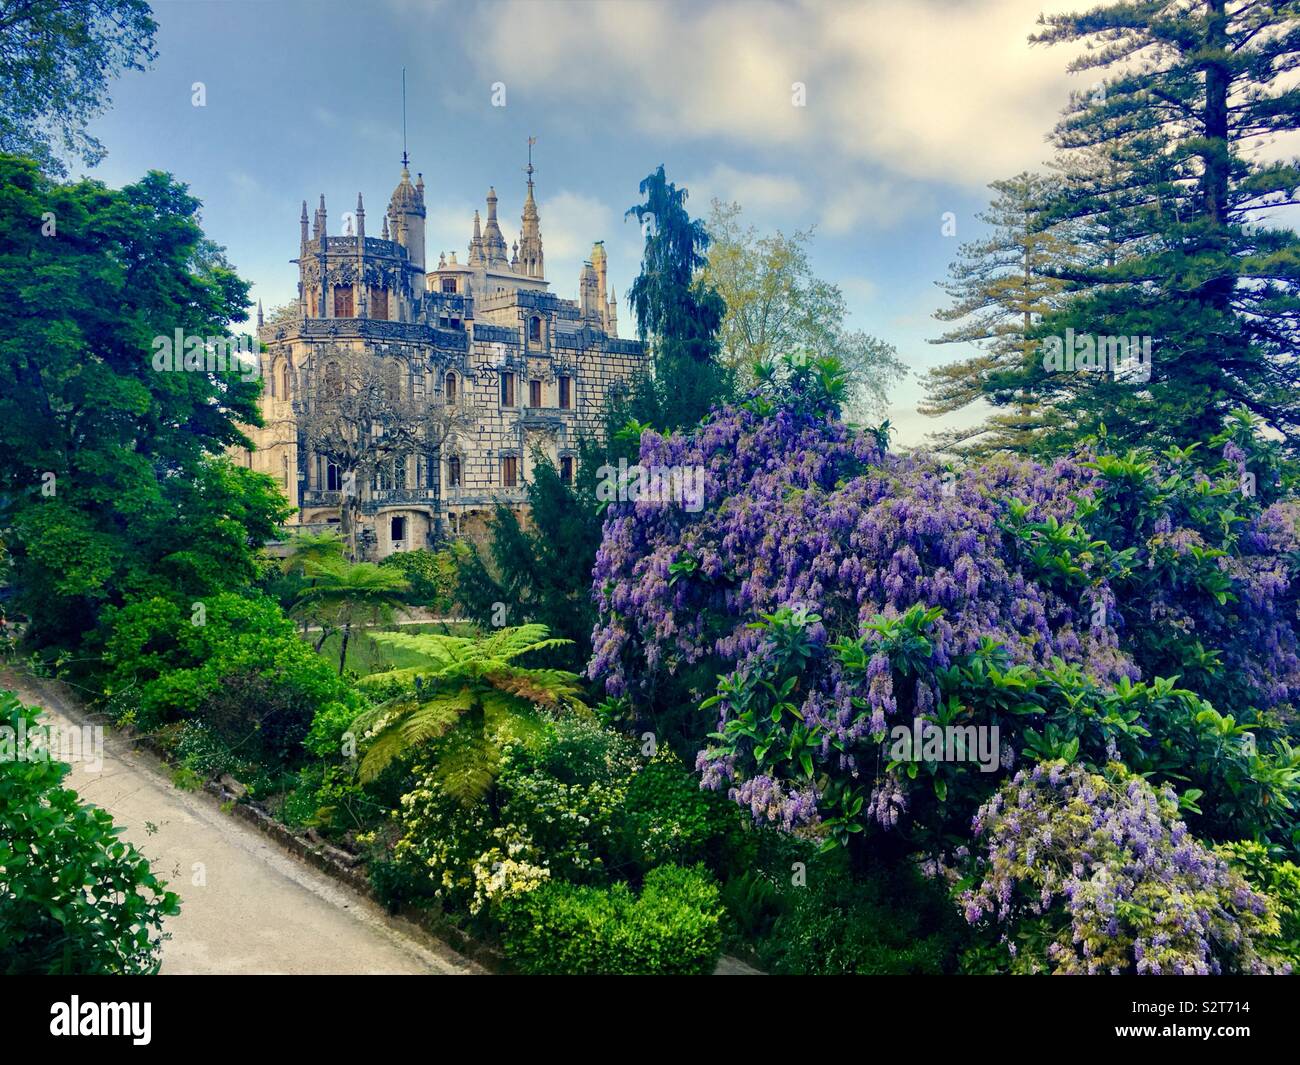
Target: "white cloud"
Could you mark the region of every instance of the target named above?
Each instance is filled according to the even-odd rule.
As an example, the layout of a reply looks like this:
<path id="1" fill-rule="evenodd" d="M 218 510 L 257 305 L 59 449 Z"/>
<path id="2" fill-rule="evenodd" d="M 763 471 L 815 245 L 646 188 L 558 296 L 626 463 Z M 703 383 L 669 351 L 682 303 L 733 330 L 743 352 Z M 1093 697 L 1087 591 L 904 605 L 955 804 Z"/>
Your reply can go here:
<path id="1" fill-rule="evenodd" d="M 748 217 L 762 218 L 770 214 L 784 215 L 788 212 L 802 210 L 807 204 L 809 198 L 801 183 L 793 177 L 775 174 L 742 171 L 727 164 L 719 163 L 709 173 L 686 179 L 684 183 L 691 193 L 689 208 L 696 214 L 705 214 L 708 204 L 715 198 L 725 203 L 738 202 Z"/>
<path id="2" fill-rule="evenodd" d="M 792 168 L 841 171 L 848 161 L 868 161 L 906 177 L 975 187 L 1039 163 L 1047 153 L 1043 140 L 1076 80 L 1067 76 L 1068 49 L 1031 48 L 1026 40 L 1042 7 L 1070 7 L 1067 0 L 982 0 L 958 5 L 946 0 L 879 0 L 871 4 L 729 2 L 705 8 L 685 3 L 623 2 L 616 4 L 516 3 L 476 7 L 474 39 L 493 40 L 493 47 L 473 53 L 483 81 L 505 80 L 516 97 L 576 109 L 592 122 L 613 114 L 644 133 L 742 142 L 788 153 Z M 807 86 L 807 107 L 792 106 L 790 85 L 798 80 Z"/>

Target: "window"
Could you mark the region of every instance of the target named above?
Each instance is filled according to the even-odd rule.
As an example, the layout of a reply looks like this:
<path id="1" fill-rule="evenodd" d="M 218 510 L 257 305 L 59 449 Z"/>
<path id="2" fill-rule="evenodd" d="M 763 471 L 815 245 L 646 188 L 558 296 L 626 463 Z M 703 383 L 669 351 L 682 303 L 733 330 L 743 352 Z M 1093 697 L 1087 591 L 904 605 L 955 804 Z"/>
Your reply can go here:
<path id="1" fill-rule="evenodd" d="M 518 475 L 518 460 L 516 456 L 504 456 L 501 460 L 501 482 L 503 487 L 511 488 L 516 487 Z"/>
<path id="2" fill-rule="evenodd" d="M 500 389 L 501 405 L 507 407 L 513 407 L 515 404 L 515 374 L 504 372 L 501 375 Z"/>
<path id="3" fill-rule="evenodd" d="M 269 375 L 269 394 L 271 398 L 275 398 L 277 395 L 277 388 L 276 383 L 277 379 L 277 375 L 273 368 L 271 375 Z"/>
<path id="4" fill-rule="evenodd" d="M 537 316 L 532 316 L 529 321 L 529 339 L 531 342 L 540 343 L 542 339 L 541 319 Z"/>
<path id="5" fill-rule="evenodd" d="M 574 479 L 574 459 L 570 456 L 562 456 L 560 460 L 560 478 L 563 483 L 568 484 L 572 484 Z"/>
<path id="6" fill-rule="evenodd" d="M 395 516 L 391 519 L 390 528 L 390 539 L 395 546 L 406 539 L 406 521 L 405 517 L 399 516 Z"/>
<path id="7" fill-rule="evenodd" d="M 461 486 L 461 459 L 457 456 L 450 456 L 447 461 L 447 482 L 449 487 L 457 488 Z"/>
<path id="8" fill-rule="evenodd" d="M 395 462 L 394 487 L 398 489 L 405 489 L 407 481 L 407 461 L 405 455 L 396 458 Z"/>
<path id="9" fill-rule="evenodd" d="M 353 300 L 353 290 L 351 286 L 335 286 L 334 291 L 334 317 L 354 317 Z"/>
<path id="10" fill-rule="evenodd" d="M 326 491 L 337 491 L 341 490 L 341 478 L 340 469 L 336 463 L 328 462 L 326 472 Z"/>
<path id="11" fill-rule="evenodd" d="M 290 370 L 287 363 L 282 366 L 280 375 L 281 391 L 282 398 L 287 399 L 291 398 L 290 393 Z"/>
<path id="12" fill-rule="evenodd" d="M 529 403 L 530 407 L 538 408 L 542 406 L 542 384 L 540 380 L 531 380 L 529 387 Z"/>
<path id="13" fill-rule="evenodd" d="M 387 320 L 389 316 L 389 310 L 388 291 L 383 288 L 371 288 L 370 317 L 376 319 Z"/>
<path id="14" fill-rule="evenodd" d="M 455 294 L 457 291 L 457 281 L 455 277 L 443 277 L 441 280 L 441 292 L 446 293 Z"/>
<path id="15" fill-rule="evenodd" d="M 566 410 L 571 408 L 571 378 L 566 376 L 561 376 L 558 378 L 559 394 L 559 407 Z"/>
<path id="16" fill-rule="evenodd" d="M 445 388 L 446 404 L 453 405 L 457 403 L 457 396 L 458 382 L 456 374 L 449 372 L 445 378 Z"/>

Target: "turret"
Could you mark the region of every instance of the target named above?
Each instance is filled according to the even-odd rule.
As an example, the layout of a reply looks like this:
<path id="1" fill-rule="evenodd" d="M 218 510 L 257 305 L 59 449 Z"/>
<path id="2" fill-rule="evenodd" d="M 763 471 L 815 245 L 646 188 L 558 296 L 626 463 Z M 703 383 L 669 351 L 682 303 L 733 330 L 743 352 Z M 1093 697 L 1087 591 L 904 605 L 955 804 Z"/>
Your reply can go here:
<path id="1" fill-rule="evenodd" d="M 424 230 L 426 213 L 422 175 L 418 175 L 418 186 L 411 183 L 408 167 L 404 156 L 401 178 L 390 199 L 389 214 L 394 221 L 394 239 L 406 249 L 412 266 L 423 272 L 425 260 L 425 234 Z"/>
<path id="2" fill-rule="evenodd" d="M 498 198 L 494 187 L 490 187 L 487 197 L 487 219 L 483 234 L 483 249 L 489 266 L 508 266 L 507 246 L 498 222 L 497 213 Z"/>

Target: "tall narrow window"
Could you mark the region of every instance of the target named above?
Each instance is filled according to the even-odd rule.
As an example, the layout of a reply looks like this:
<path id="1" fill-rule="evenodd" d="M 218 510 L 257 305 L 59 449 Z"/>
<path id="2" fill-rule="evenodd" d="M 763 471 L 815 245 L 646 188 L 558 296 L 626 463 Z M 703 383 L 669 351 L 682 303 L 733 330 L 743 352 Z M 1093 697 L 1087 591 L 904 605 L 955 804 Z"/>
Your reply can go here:
<path id="1" fill-rule="evenodd" d="M 559 376 L 558 381 L 559 405 L 560 409 L 571 409 L 571 378 L 567 376 Z"/>
<path id="2" fill-rule="evenodd" d="M 542 384 L 540 380 L 531 380 L 529 386 L 529 407 L 538 408 L 542 406 Z"/>
<path id="3" fill-rule="evenodd" d="M 529 321 L 529 339 L 531 342 L 540 343 L 542 338 L 541 319 L 537 316 L 532 316 Z"/>
<path id="4" fill-rule="evenodd" d="M 446 293 L 453 294 L 457 292 L 457 281 L 455 277 L 443 277 L 441 280 L 441 292 Z"/>
<path id="5" fill-rule="evenodd" d="M 395 463 L 394 488 L 401 490 L 406 488 L 407 461 L 404 455 L 396 458 Z"/>
<path id="6" fill-rule="evenodd" d="M 399 544 L 404 542 L 406 538 L 406 521 L 405 517 L 399 516 L 395 516 L 391 519 L 390 530 L 390 539 L 393 543 L 395 547 Z"/>
<path id="7" fill-rule="evenodd" d="M 351 286 L 334 286 L 334 317 L 349 318 L 354 316 L 353 301 L 353 290 Z"/>
<path id="8" fill-rule="evenodd" d="M 502 406 L 509 407 L 515 406 L 515 374 L 504 372 L 501 374 L 500 393 Z"/>
<path id="9" fill-rule="evenodd" d="M 501 482 L 503 487 L 511 488 L 516 487 L 518 475 L 518 460 L 516 456 L 504 456 L 501 460 Z"/>
<path id="10" fill-rule="evenodd" d="M 330 462 L 327 464 L 326 477 L 326 491 L 339 491 L 341 488 L 341 476 L 340 469 L 337 464 Z"/>
<path id="11" fill-rule="evenodd" d="M 445 378 L 445 389 L 446 403 L 450 405 L 456 404 L 458 399 L 458 380 L 456 374 L 449 372 Z"/>
<path id="12" fill-rule="evenodd" d="M 387 320 L 389 316 L 389 309 L 388 292 L 386 288 L 372 287 L 370 301 L 369 316 L 374 319 Z"/>
<path id="13" fill-rule="evenodd" d="M 447 475 L 448 487 L 457 488 L 461 486 L 461 459 L 457 456 L 450 456 L 447 461 Z"/>
<path id="14" fill-rule="evenodd" d="M 291 398 L 290 391 L 290 380 L 291 376 L 288 364 L 282 366 L 280 375 L 281 397 L 287 400 Z"/>
<path id="15" fill-rule="evenodd" d="M 574 459 L 570 456 L 562 456 L 560 460 L 560 478 L 563 483 L 568 484 L 572 484 L 574 479 Z"/>

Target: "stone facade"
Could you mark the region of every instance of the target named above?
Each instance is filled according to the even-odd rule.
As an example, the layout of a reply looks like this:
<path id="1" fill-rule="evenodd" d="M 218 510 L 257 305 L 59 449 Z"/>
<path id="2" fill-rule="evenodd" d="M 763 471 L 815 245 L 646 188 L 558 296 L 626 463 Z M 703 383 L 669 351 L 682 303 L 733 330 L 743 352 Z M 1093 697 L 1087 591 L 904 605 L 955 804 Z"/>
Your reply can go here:
<path id="1" fill-rule="evenodd" d="M 363 200 L 345 221 L 343 235 L 329 236 L 323 195 L 309 235 L 306 202 L 300 218 L 299 301 L 296 316 L 265 324 L 259 307 L 258 337 L 263 343 L 263 427 L 248 431 L 256 447 L 239 455 L 241 461 L 278 479 L 297 508 L 299 524 L 317 528 L 340 521 L 344 478 L 336 467 L 308 451 L 300 424 L 302 395 L 331 351 L 343 349 L 394 362 L 415 395 L 433 404 L 456 404 L 466 424 L 433 453 L 413 455 L 383 471 L 373 484 L 357 484 L 361 556 L 371 558 L 431 545 L 446 536 L 480 535 L 498 499 L 520 506 L 538 448 L 566 475 L 576 468 L 579 435 L 600 435 L 611 396 L 628 386 L 646 363 L 642 344 L 617 337 L 616 297 L 607 285 L 605 252 L 598 242 L 579 276 L 579 300 L 563 300 L 548 290 L 531 160 L 519 239 L 510 258 L 498 223 L 496 190 L 489 190 L 486 226 L 475 212 L 467 262 L 461 263 L 454 252 L 426 271 L 424 242 L 425 188 L 421 175 L 413 185 L 406 164 L 384 217 L 381 237 L 367 237 Z"/>

